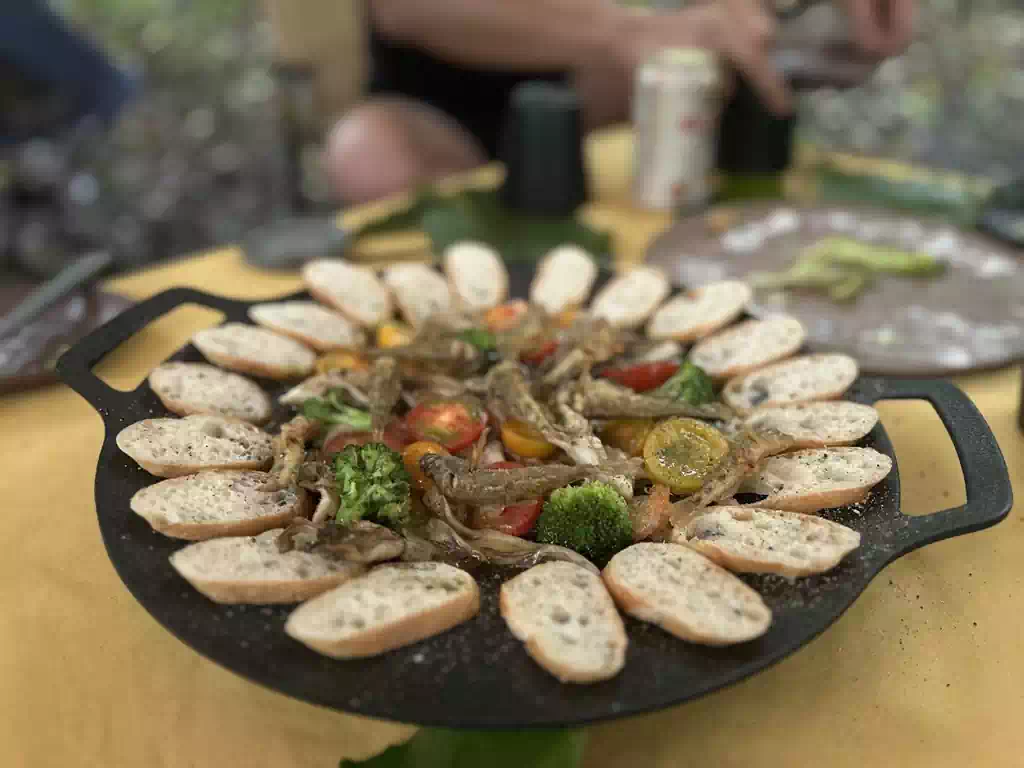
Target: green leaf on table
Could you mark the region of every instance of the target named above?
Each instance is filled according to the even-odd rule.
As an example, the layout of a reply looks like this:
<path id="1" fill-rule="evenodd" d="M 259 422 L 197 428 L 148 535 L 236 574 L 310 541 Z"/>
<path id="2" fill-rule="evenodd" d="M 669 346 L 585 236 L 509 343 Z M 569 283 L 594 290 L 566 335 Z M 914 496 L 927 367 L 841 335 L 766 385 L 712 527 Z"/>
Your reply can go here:
<path id="1" fill-rule="evenodd" d="M 479 768 L 483 766 L 494 768 L 576 768 L 581 764 L 587 733 L 581 730 L 476 731 L 471 730 L 421 729 L 407 742 L 389 748 L 379 755 L 362 762 L 342 760 L 339 768 Z"/>
<path id="2" fill-rule="evenodd" d="M 493 246 L 507 261 L 536 261 L 552 248 L 567 243 L 579 245 L 602 263 L 610 260 L 612 243 L 608 232 L 595 230 L 573 216 L 554 216 L 524 213 L 503 206 L 497 190 L 469 189 L 453 195 L 441 196 L 431 188 L 423 188 L 416 194 L 412 203 L 403 210 L 369 223 L 352 234 L 354 238 L 420 229 L 430 238 L 433 252 L 440 254 L 449 246 L 460 241 L 474 240 Z"/>

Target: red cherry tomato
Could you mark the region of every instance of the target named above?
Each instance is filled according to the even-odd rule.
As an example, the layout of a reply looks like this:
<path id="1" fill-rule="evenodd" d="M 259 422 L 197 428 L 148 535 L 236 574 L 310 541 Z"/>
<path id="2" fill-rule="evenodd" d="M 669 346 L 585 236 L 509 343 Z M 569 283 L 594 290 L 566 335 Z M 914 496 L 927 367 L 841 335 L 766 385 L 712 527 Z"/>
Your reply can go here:
<path id="1" fill-rule="evenodd" d="M 473 444 L 484 429 L 486 417 L 480 408 L 469 402 L 459 399 L 442 399 L 420 403 L 407 414 L 405 424 L 410 434 L 418 441 L 430 441 L 438 443 L 451 452 L 457 452 Z"/>
<path id="2" fill-rule="evenodd" d="M 364 445 L 375 441 L 372 432 L 366 431 L 364 432 L 343 432 L 330 437 L 325 441 L 322 451 L 325 456 L 340 452 L 348 445 Z M 405 447 L 415 441 L 407 431 L 404 424 L 399 420 L 394 420 L 386 427 L 380 441 L 396 452 L 402 452 Z"/>
<path id="3" fill-rule="evenodd" d="M 542 510 L 543 499 L 538 499 L 534 501 L 526 501 L 504 507 L 501 512 L 491 523 L 490 527 L 510 535 L 523 536 L 532 530 Z M 494 469 L 514 469 L 521 468 L 525 465 L 515 462 L 503 461 L 490 464 L 487 468 Z"/>
<path id="4" fill-rule="evenodd" d="M 521 353 L 520 357 L 522 361 L 530 365 L 540 365 L 557 350 L 559 344 L 554 340 L 538 343 L 538 345 Z"/>
<path id="5" fill-rule="evenodd" d="M 660 362 L 641 363 L 607 369 L 599 375 L 608 378 L 637 392 L 644 392 L 652 390 L 664 384 L 679 368 L 679 363 L 668 361 L 658 361 Z"/>

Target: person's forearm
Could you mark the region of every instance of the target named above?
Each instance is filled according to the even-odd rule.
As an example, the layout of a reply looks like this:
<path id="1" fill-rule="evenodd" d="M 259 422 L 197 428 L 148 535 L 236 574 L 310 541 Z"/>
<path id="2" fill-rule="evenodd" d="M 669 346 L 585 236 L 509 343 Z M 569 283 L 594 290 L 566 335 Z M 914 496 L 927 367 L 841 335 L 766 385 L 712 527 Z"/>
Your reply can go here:
<path id="1" fill-rule="evenodd" d="M 385 38 L 422 47 L 440 57 L 457 63 L 486 69 L 528 71 L 570 70 L 610 46 L 624 15 L 630 12 L 616 6 L 611 0 L 432 0 L 370 0 L 370 11 L 377 29 Z"/>

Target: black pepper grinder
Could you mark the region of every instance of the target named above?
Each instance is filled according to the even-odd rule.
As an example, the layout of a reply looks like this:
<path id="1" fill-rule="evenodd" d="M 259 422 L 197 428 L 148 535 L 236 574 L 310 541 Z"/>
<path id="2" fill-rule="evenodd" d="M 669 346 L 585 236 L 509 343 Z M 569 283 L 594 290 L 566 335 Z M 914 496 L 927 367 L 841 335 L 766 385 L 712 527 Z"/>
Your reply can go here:
<path id="1" fill-rule="evenodd" d="M 584 165 L 582 111 L 578 94 L 570 87 L 543 81 L 529 81 L 516 87 L 511 96 L 500 141 L 499 156 L 506 166 L 506 178 L 500 192 L 502 203 L 509 208 L 528 213 L 550 215 L 569 215 L 585 202 L 587 186 Z"/>

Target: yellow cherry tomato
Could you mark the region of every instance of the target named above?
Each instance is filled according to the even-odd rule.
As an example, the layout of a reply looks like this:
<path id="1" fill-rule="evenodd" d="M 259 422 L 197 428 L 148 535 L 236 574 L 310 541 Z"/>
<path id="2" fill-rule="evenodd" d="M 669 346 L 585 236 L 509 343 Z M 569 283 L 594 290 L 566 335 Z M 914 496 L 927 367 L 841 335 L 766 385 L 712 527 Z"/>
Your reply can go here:
<path id="1" fill-rule="evenodd" d="M 546 441 L 542 435 L 530 425 L 519 421 L 511 420 L 503 423 L 501 427 L 501 435 L 502 441 L 507 450 L 521 457 L 543 459 L 550 457 L 556 450 L 556 446 Z"/>
<path id="2" fill-rule="evenodd" d="M 449 451 L 436 442 L 426 441 L 419 441 L 411 444 L 404 449 L 402 453 L 403 463 L 409 474 L 415 487 L 423 491 L 427 490 L 431 482 L 419 465 L 420 460 L 424 455 L 433 454 L 450 455 Z"/>
<path id="3" fill-rule="evenodd" d="M 495 333 L 511 330 L 518 326 L 523 316 L 528 311 L 528 305 L 526 301 L 520 299 L 510 301 L 490 309 L 485 313 L 484 321 L 489 330 Z"/>
<path id="4" fill-rule="evenodd" d="M 681 494 L 695 492 L 700 489 L 706 477 L 728 453 L 729 447 L 727 439 L 715 428 L 698 420 L 686 418 L 673 418 L 660 423 L 652 429 L 644 444 L 643 453 L 647 473 L 653 481 L 669 486 L 673 492 Z"/>
<path id="5" fill-rule="evenodd" d="M 384 349 L 404 346 L 410 343 L 414 336 L 414 331 L 409 326 L 396 322 L 386 322 L 379 326 L 376 333 L 376 338 L 377 346 Z"/>
<path id="6" fill-rule="evenodd" d="M 607 422 L 600 432 L 600 436 L 603 442 L 624 452 L 628 455 L 635 457 L 642 456 L 645 442 L 655 423 L 653 419 L 621 419 Z"/>
<path id="7" fill-rule="evenodd" d="M 560 329 L 570 329 L 578 317 L 579 313 L 578 308 L 570 307 L 555 314 L 552 319 L 556 327 Z"/>
<path id="8" fill-rule="evenodd" d="M 319 358 L 316 363 L 316 369 L 317 373 L 325 373 L 333 371 L 367 370 L 369 366 L 366 360 L 359 355 L 355 353 L 344 351 L 335 351 L 326 353 Z"/>

